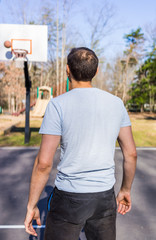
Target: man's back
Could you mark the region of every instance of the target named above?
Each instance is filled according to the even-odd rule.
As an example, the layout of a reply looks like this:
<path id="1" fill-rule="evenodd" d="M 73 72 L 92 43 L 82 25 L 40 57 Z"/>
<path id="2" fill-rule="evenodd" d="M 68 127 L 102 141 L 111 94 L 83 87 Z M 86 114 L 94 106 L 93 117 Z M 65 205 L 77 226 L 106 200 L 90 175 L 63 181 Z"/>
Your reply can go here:
<path id="1" fill-rule="evenodd" d="M 114 153 L 116 140 L 118 136 L 120 127 L 130 126 L 130 122 L 122 102 L 120 99 L 104 91 L 94 88 L 76 88 L 50 101 L 44 120 L 39 133 L 48 134 L 62 135 L 61 144 L 61 161 L 58 167 L 59 171 L 56 178 L 55 185 L 61 190 L 72 192 L 98 192 L 110 189 L 115 184 L 114 172 Z"/>
<path id="2" fill-rule="evenodd" d="M 56 186 L 50 196 L 48 202 L 48 213 L 46 223 L 45 236 L 44 240 L 77 240 L 83 227 L 88 240 L 102 239 L 115 240 L 116 236 L 116 202 L 118 205 L 118 212 L 124 214 L 131 210 L 131 199 L 130 192 L 135 172 L 136 162 L 136 150 L 133 138 L 128 115 L 121 100 L 118 98 L 104 91 L 92 87 L 91 82 L 98 71 L 98 59 L 95 53 L 90 49 L 81 47 L 72 49 L 67 58 L 67 75 L 71 83 L 72 90 L 69 92 L 51 100 L 48 105 L 40 131 L 43 135 L 39 152 L 35 160 L 30 187 L 29 199 L 27 207 L 27 212 L 25 222 L 26 231 L 30 234 L 37 235 L 32 225 L 32 220 L 36 218 L 37 224 L 40 224 L 39 210 L 36 205 L 47 181 L 53 164 L 54 155 L 59 144 L 61 145 L 61 160 L 58 166 L 58 172 L 55 183 Z M 115 181 L 114 176 L 114 157 L 115 143 L 117 138 L 122 150 L 124 159 L 123 170 L 123 178 L 121 188 L 115 200 L 114 186 Z"/>

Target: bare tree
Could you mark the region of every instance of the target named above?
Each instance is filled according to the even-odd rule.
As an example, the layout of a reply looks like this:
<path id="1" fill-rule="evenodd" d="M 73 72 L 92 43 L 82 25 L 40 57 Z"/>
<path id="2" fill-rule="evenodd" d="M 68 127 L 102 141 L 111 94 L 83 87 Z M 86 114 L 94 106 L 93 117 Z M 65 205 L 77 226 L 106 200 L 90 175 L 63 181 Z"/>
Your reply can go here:
<path id="1" fill-rule="evenodd" d="M 148 47 L 152 47 L 154 44 L 156 47 L 156 24 L 147 24 L 145 27 L 145 37 L 148 44 Z"/>
<path id="2" fill-rule="evenodd" d="M 39 14 L 32 14 L 32 6 L 33 8 L 33 12 L 38 13 L 40 12 L 42 4 L 42 1 L 38 1 L 38 4 L 32 5 L 32 1 L 30 0 L 26 0 L 18 1 L 18 3 L 14 0 L 5 0 L 6 8 L 7 8 L 7 12 L 8 14 L 3 16 L 3 13 L 0 15 L 4 17 L 3 18 L 5 22 L 8 22 L 8 16 L 9 14 L 9 20 L 13 23 L 24 24 L 28 24 L 31 22 L 37 23 L 39 20 Z"/>
<path id="3" fill-rule="evenodd" d="M 90 48 L 94 50 L 97 54 L 97 55 L 101 56 L 102 53 L 103 55 L 104 49 L 104 43 L 103 39 L 114 30 L 114 25 L 112 22 L 112 21 L 114 14 L 114 9 L 113 5 L 108 2 L 109 1 L 104 1 L 103 5 L 98 9 L 93 9 L 94 13 L 89 16 L 87 14 L 87 19 L 90 26 L 90 34 L 89 32 L 90 40 Z"/>
<path id="4" fill-rule="evenodd" d="M 59 95 L 59 1 L 57 0 L 57 15 L 56 22 L 57 30 L 56 45 L 56 76 L 57 90 L 57 95 Z"/>
<path id="5" fill-rule="evenodd" d="M 68 25 L 68 18 L 71 10 L 73 6 L 73 1 L 71 0 L 64 0 L 63 3 L 62 24 L 62 45 L 61 58 L 61 62 L 60 85 L 60 93 L 62 94 L 65 90 L 65 86 L 64 82 L 66 82 L 65 77 L 66 79 L 66 73 L 65 75 L 66 67 L 65 69 L 66 55 L 65 57 L 67 46 L 66 37 L 66 33 Z"/>
<path id="6" fill-rule="evenodd" d="M 6 106 L 11 113 L 16 112 L 20 110 L 22 106 L 21 106 L 24 94 L 25 94 L 24 77 L 22 69 L 19 69 L 15 67 L 13 63 L 9 63 L 3 70 L 3 74 L 1 80 L 1 84 L 3 91 L 3 95 L 0 97 L 4 98 L 0 100 L 5 103 L 8 102 L 7 103 L 7 107 L 4 103 L 4 107 L 6 108 Z"/>
<path id="7" fill-rule="evenodd" d="M 68 1 L 64 0 L 63 5 L 63 19 L 62 23 L 63 21 L 62 26 L 62 44 L 61 59 L 61 66 L 60 81 L 60 92 L 62 95 L 63 89 L 63 85 L 64 69 L 64 60 L 66 40 L 66 25 L 67 11 L 66 6 L 67 2 Z"/>

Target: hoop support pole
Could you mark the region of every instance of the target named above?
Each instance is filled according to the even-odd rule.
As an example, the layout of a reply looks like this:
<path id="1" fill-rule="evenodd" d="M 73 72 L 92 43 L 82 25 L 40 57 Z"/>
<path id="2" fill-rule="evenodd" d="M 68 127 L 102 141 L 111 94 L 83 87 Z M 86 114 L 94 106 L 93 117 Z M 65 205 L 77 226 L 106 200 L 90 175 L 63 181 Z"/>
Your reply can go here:
<path id="1" fill-rule="evenodd" d="M 30 116 L 30 95 L 31 81 L 29 75 L 28 69 L 28 65 L 27 61 L 24 61 L 24 71 L 25 79 L 26 95 L 26 106 L 25 121 L 25 144 L 28 143 L 29 143 L 30 137 L 30 125 L 29 127 L 30 123 L 29 124 Z"/>

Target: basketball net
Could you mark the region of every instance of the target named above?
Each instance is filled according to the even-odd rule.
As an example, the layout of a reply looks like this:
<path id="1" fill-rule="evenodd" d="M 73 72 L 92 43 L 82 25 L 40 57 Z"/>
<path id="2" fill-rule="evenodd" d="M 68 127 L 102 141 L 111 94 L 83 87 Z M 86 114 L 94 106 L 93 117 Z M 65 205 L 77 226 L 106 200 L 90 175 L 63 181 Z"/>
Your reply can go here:
<path id="1" fill-rule="evenodd" d="M 13 49 L 12 52 L 14 55 L 13 61 L 14 61 L 16 69 L 17 68 L 24 68 L 24 61 L 28 61 L 27 57 L 28 51 L 24 49 Z"/>

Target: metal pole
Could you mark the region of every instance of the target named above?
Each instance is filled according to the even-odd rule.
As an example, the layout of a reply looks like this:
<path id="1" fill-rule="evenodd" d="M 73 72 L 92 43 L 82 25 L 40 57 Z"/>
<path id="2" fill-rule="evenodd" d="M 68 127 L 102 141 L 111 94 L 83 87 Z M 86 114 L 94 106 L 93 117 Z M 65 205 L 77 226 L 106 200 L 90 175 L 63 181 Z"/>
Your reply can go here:
<path id="1" fill-rule="evenodd" d="M 37 100 L 39 96 L 39 87 L 37 87 Z"/>
<path id="2" fill-rule="evenodd" d="M 30 93 L 31 83 L 28 70 L 28 66 L 27 61 L 24 61 L 24 71 L 25 79 L 26 95 L 26 107 L 25 122 L 25 144 L 28 143 L 29 143 L 30 137 L 30 132 L 29 121 L 30 105 Z"/>

